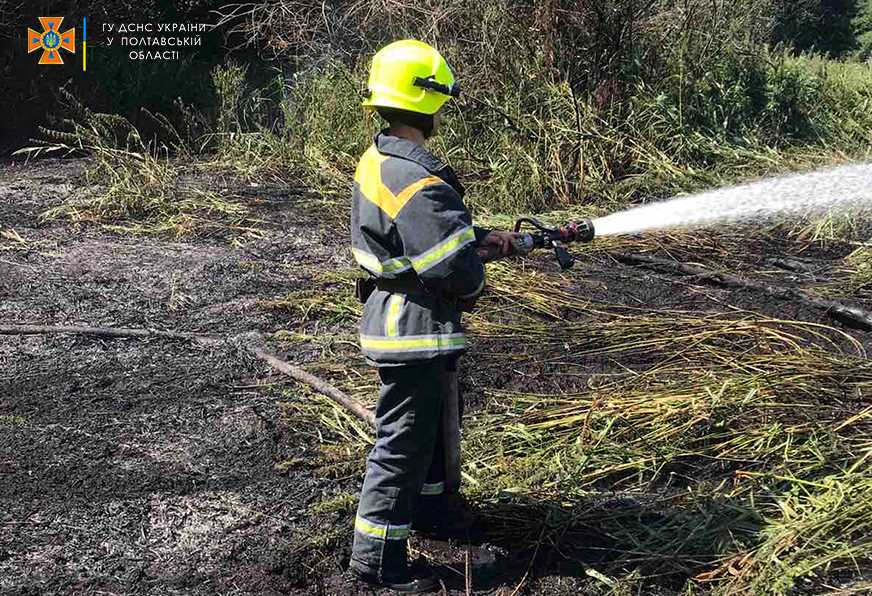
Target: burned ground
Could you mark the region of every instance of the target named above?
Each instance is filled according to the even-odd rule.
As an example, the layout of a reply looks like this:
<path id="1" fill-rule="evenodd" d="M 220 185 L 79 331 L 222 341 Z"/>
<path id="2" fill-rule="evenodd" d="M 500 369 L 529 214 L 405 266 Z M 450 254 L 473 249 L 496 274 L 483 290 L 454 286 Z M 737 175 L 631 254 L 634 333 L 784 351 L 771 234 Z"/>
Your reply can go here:
<path id="1" fill-rule="evenodd" d="M 3 504 L 2 589 L 4 593 L 65 593 L 101 591 L 131 593 L 284 593 L 302 590 L 288 552 L 312 531 L 305 507 L 332 484 L 302 472 L 290 478 L 274 472 L 274 463 L 307 450 L 290 429 L 277 424 L 273 396 L 247 388 L 270 376 L 232 343 L 212 350 L 170 341 L 104 341 L 68 336 L 5 337 L 2 342 L 2 496 Z M 226 241 L 166 242 L 143 237 L 132 238 L 38 221 L 37 215 L 75 190 L 64 178 L 75 173 L 76 163 L 55 162 L 37 167 L 12 167 L 4 173 L 1 222 L 27 238 L 28 247 L 2 252 L 2 320 L 7 323 L 34 321 L 175 329 L 232 335 L 243 330 L 281 328 L 288 323 L 277 312 L 255 307 L 257 300 L 283 295 L 302 282 L 288 266 L 302 258 L 309 267 L 328 266 L 337 259 L 330 246 L 311 240 L 316 232 L 288 221 L 276 222 L 276 239 L 268 247 L 278 259 L 258 259 L 229 247 Z"/>
<path id="2" fill-rule="evenodd" d="M 375 383 L 346 337 L 354 334 L 354 313 L 345 308 L 348 286 L 336 273 L 352 269 L 345 232 L 322 224 L 295 190 L 251 188 L 239 183 L 238 193 L 260 220 L 264 235 L 236 249 L 221 235 L 178 240 L 116 234 L 96 226 L 42 220 L 39 215 L 80 192 L 82 162 L 71 160 L 7 165 L 0 173 L 0 226 L 21 238 L 0 245 L 0 320 L 5 324 L 81 325 L 157 328 L 228 336 L 228 342 L 209 348 L 168 340 L 99 339 L 67 335 L 0 336 L 0 594 L 358 594 L 341 573 L 350 541 L 350 496 L 358 489 L 363 452 L 360 445 L 337 449 L 337 428 L 319 426 L 309 407 L 311 393 L 275 375 L 240 346 L 245 331 L 288 331 L 291 336 L 273 346 L 294 363 L 311 366 L 359 396 L 371 395 Z M 584 517 L 592 512 L 619 511 L 609 516 L 651 517 L 651 526 L 669 526 L 669 516 L 704 515 L 645 506 L 644 494 L 625 497 L 607 492 L 583 505 L 553 502 L 548 510 L 575 518 L 565 542 L 540 547 L 545 530 L 534 495 L 483 504 L 482 515 L 491 522 L 470 552 L 474 593 L 577 594 L 597 578 L 583 566 L 614 558 L 620 538 Z M 503 330 L 500 315 L 472 323 L 481 335 L 463 365 L 468 411 L 475 415 L 501 410 L 495 391 L 570 392 L 587 388 L 592 375 L 618 371 L 614 358 L 592 349 L 609 338 L 566 338 L 591 350 L 591 355 L 536 357 L 525 342 L 545 339 L 514 339 L 512 325 L 526 333 L 498 288 L 514 279 L 512 272 L 496 275 L 494 295 L 482 307 L 505 313 Z M 606 251 L 591 253 L 565 281 L 567 292 L 609 307 L 617 321 L 656 309 L 667 317 L 687 313 L 710 315 L 753 312 L 765 318 L 829 323 L 825 314 L 794 304 L 766 300 L 750 292 L 720 289 L 620 265 Z M 663 251 L 686 260 L 763 267 L 772 281 L 810 287 L 831 281 L 849 245 L 818 249 L 813 242 L 799 248 L 769 235 L 734 258 L 721 246 L 666 246 Z M 416 542 L 416 551 L 452 564 L 441 571 L 451 593 L 464 593 L 465 546 Z M 670 594 L 706 566 L 687 562 L 688 574 L 646 584 L 646 594 Z M 636 351 L 620 362 L 620 370 L 642 370 L 663 359 L 657 348 Z M 528 307 L 543 317 L 578 325 L 593 324 L 548 303 Z M 554 264 L 544 254 L 524 264 L 524 274 L 560 277 Z M 667 490 L 692 480 L 693 461 L 675 463 Z M 829 331 L 837 344 L 872 347 L 866 334 L 852 331 L 845 335 Z M 805 262 L 810 273 L 786 269 L 771 259 Z M 528 530 L 543 533 L 516 549 L 517 536 Z M 486 578 L 492 555 L 504 561 L 499 573 Z M 728 510 L 735 505 L 725 498 L 710 510 Z M 332 450 L 339 452 L 334 462 L 322 461 Z M 601 484 L 625 479 L 608 475 Z"/>

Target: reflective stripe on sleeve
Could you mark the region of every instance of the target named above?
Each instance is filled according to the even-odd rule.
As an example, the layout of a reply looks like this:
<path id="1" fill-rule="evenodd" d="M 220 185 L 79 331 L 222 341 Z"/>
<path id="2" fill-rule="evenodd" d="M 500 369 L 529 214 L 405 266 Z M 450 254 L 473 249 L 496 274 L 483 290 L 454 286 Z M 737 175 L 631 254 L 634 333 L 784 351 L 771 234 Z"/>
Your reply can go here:
<path id="1" fill-rule="evenodd" d="M 398 325 L 404 298 L 403 294 L 392 294 L 389 300 L 385 322 L 385 335 L 389 337 L 396 337 L 398 334 Z"/>
<path id="2" fill-rule="evenodd" d="M 383 352 L 410 352 L 433 351 L 450 351 L 464 349 L 466 345 L 466 339 L 463 333 L 455 334 L 405 336 L 401 337 L 384 337 L 360 335 L 360 344 L 362 349 Z"/>
<path id="3" fill-rule="evenodd" d="M 369 521 L 362 517 L 357 516 L 355 520 L 355 530 L 361 534 L 366 536 L 383 540 L 404 540 L 408 538 L 409 534 L 409 524 L 400 524 L 396 525 L 388 524 L 381 524 Z"/>
<path id="4" fill-rule="evenodd" d="M 445 184 L 441 178 L 434 176 L 429 176 L 415 182 L 404 188 L 396 197 L 396 202 L 398 207 L 392 217 L 396 218 L 396 215 L 415 194 L 426 186 L 437 184 Z"/>
<path id="5" fill-rule="evenodd" d="M 432 248 L 421 254 L 411 259 L 411 263 L 414 268 L 419 274 L 435 266 L 446 259 L 454 255 L 467 245 L 475 241 L 475 234 L 473 226 L 468 226 L 453 234 Z"/>
<path id="6" fill-rule="evenodd" d="M 357 263 L 369 271 L 375 274 L 388 273 L 399 273 L 409 270 L 412 266 L 411 262 L 405 257 L 394 258 L 384 261 L 380 261 L 375 255 L 356 248 L 352 248 L 353 255 Z"/>
<path id="7" fill-rule="evenodd" d="M 436 483 L 424 483 L 421 490 L 420 494 L 424 496 L 435 496 L 443 494 L 445 489 L 444 482 L 438 482 Z"/>

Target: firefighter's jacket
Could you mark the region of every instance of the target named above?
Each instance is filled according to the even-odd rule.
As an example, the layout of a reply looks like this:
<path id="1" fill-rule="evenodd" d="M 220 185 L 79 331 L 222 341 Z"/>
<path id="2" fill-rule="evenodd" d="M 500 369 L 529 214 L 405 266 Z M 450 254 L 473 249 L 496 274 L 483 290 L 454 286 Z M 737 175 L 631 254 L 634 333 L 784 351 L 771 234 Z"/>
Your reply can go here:
<path id="1" fill-rule="evenodd" d="M 473 227 L 470 214 L 462 201 L 463 189 L 452 170 L 424 148 L 382 131 L 362 157 L 355 173 L 351 222 L 352 252 L 357 263 L 377 280 L 396 280 L 391 283 L 423 286 L 423 290 L 410 292 L 376 289 L 366 301 L 360 327 L 360 345 L 367 360 L 378 366 L 395 365 L 459 353 L 465 349 L 466 343 L 457 302 L 478 296 L 485 287 L 485 270 L 476 250 L 477 243 L 487 234 L 487 230 Z"/>

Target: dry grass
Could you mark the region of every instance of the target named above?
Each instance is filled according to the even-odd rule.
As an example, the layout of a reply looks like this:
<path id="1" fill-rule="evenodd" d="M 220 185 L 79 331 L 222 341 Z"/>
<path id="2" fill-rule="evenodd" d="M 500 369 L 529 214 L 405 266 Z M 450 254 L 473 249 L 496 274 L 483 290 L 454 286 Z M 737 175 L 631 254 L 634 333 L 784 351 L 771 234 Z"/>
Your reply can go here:
<path id="1" fill-rule="evenodd" d="M 93 223 L 118 232 L 136 234 L 158 234 L 179 237 L 220 233 L 227 233 L 237 240 L 260 235 L 245 206 L 237 200 L 210 189 L 206 189 L 184 182 L 182 174 L 184 163 L 171 159 L 169 146 L 147 142 L 141 138 L 139 131 L 124 118 L 116 115 L 93 112 L 66 91 L 60 90 L 72 115 L 56 129 L 42 129 L 46 139 L 34 146 L 22 149 L 18 153 L 33 157 L 55 153 L 67 154 L 82 152 L 92 157 L 84 179 L 84 195 L 45 212 L 42 217 L 49 219 L 63 218 L 75 223 Z"/>
<path id="2" fill-rule="evenodd" d="M 489 295 L 467 321 L 475 339 L 470 381 L 483 404 L 466 418 L 463 462 L 466 490 L 486 522 L 488 540 L 517 550 L 584 561 L 618 590 L 690 594 L 789 594 L 799 586 L 833 586 L 852 594 L 872 569 L 872 441 L 872 372 L 862 339 L 824 324 L 775 318 L 743 309 L 719 308 L 711 312 L 647 305 L 623 306 L 589 296 L 584 273 L 544 270 L 532 262 L 489 265 Z M 357 472 L 371 440 L 356 421 L 323 399 L 288 403 L 293 419 L 317 421 L 317 438 L 329 457 L 326 469 L 332 473 Z M 361 399 L 372 400 L 376 385 L 352 346 L 332 344 L 312 367 Z M 358 309 L 340 310 L 321 294 L 296 297 L 301 327 L 310 328 L 319 315 L 352 337 Z M 587 259 L 602 260 L 607 249 L 634 243 L 672 250 L 686 245 L 688 238 L 663 236 L 655 240 L 627 239 L 605 247 L 596 243 L 583 247 Z M 714 258 L 726 259 L 727 240 L 702 242 Z M 603 580 L 591 576 L 590 593 L 604 593 Z M 330 344 L 323 336 L 308 346 Z"/>

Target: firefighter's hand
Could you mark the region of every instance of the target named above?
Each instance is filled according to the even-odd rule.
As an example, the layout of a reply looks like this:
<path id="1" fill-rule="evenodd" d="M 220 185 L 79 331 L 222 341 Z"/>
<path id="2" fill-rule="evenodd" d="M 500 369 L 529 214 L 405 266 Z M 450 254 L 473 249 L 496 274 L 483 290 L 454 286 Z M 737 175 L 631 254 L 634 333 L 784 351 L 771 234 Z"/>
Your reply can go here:
<path id="1" fill-rule="evenodd" d="M 514 246 L 513 241 L 522 236 L 520 233 L 503 231 L 490 231 L 482 240 L 478 247 L 478 253 L 483 262 L 489 262 L 504 257 L 511 256 L 514 252 Z"/>

